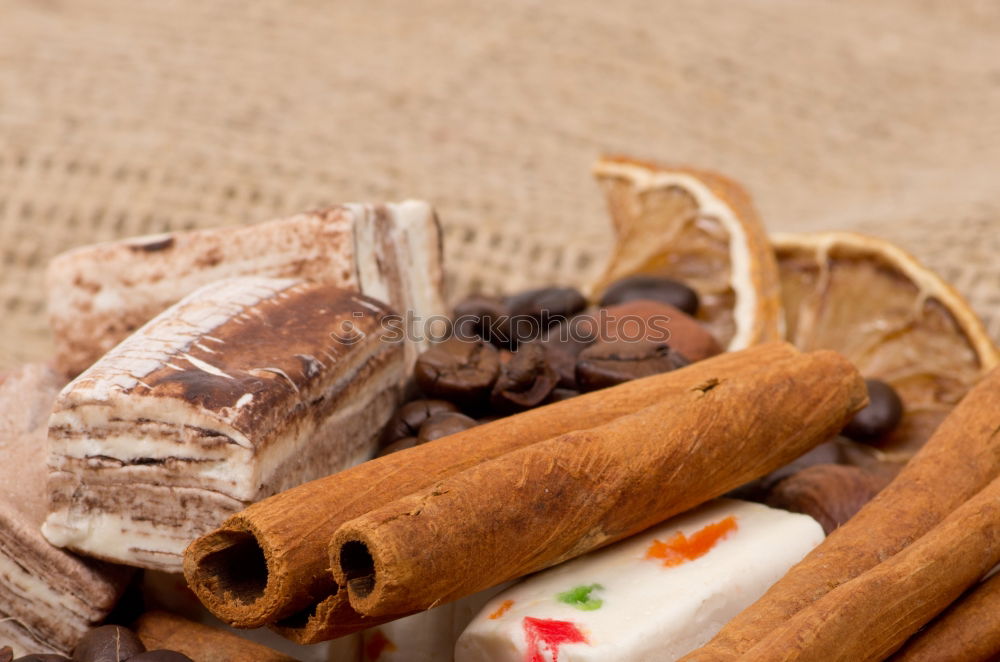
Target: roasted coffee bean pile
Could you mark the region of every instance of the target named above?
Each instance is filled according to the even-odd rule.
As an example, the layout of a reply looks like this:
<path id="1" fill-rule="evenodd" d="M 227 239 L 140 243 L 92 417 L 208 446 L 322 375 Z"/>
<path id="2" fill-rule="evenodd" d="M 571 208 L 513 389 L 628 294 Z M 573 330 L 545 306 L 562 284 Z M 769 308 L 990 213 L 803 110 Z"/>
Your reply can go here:
<path id="1" fill-rule="evenodd" d="M 105 625 L 91 630 L 80 640 L 70 657 L 57 654 L 30 654 L 14 659 L 11 647 L 0 648 L 0 662 L 193 662 L 189 657 L 177 652 L 163 649 L 148 651 L 137 635 L 127 628 L 116 625 Z"/>
<path id="2" fill-rule="evenodd" d="M 697 293 L 682 282 L 663 277 L 636 275 L 611 283 L 596 306 L 588 308 L 586 298 L 574 288 L 552 287 L 530 290 L 507 297 L 471 296 L 455 306 L 451 336 L 423 353 L 417 360 L 413 378 L 421 396 L 399 408 L 382 433 L 381 456 L 449 435 L 507 415 L 642 377 L 673 370 L 724 351 L 715 338 L 695 319 L 700 304 Z M 841 434 L 855 441 L 873 443 L 888 436 L 898 425 L 903 414 L 902 401 L 890 385 L 872 378 L 867 381 L 871 403 L 851 420 Z M 771 476 L 760 479 L 742 489 L 743 496 L 762 500 L 777 480 L 818 461 L 831 463 L 832 443 Z"/>
<path id="3" fill-rule="evenodd" d="M 430 441 L 493 419 L 634 379 L 672 370 L 723 351 L 715 339 L 694 317 L 698 308 L 698 295 L 684 284 L 667 278 L 639 276 L 622 279 L 610 286 L 597 307 L 588 308 L 586 298 L 574 288 L 553 287 L 530 290 L 505 297 L 471 296 L 455 306 L 451 336 L 423 353 L 417 360 L 413 377 L 422 397 L 402 405 L 382 432 L 382 455 Z"/>

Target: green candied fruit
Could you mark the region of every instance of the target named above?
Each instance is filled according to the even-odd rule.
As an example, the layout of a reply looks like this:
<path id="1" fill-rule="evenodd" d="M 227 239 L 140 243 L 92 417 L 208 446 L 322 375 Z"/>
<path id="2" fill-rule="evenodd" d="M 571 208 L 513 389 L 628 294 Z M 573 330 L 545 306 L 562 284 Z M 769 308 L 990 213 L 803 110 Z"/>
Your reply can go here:
<path id="1" fill-rule="evenodd" d="M 559 601 L 584 611 L 593 611 L 599 609 L 603 604 L 603 599 L 591 597 L 591 592 L 604 589 L 600 584 L 593 584 L 591 585 L 583 585 L 572 588 L 568 591 L 557 594 L 556 599 Z"/>

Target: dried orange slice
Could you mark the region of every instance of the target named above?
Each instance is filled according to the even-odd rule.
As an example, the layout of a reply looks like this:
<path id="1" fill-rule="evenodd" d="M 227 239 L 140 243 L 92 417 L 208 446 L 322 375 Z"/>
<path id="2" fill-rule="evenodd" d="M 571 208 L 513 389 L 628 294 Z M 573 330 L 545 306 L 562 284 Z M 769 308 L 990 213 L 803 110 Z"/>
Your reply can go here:
<path id="1" fill-rule="evenodd" d="M 984 372 L 998 363 L 1000 354 L 979 319 L 959 293 L 905 251 L 884 240 L 852 233 L 835 232 L 811 234 L 780 234 L 772 237 L 780 273 L 787 339 L 803 350 L 824 348 L 837 350 L 853 361 L 865 376 L 884 380 L 896 389 L 905 405 L 903 422 L 887 439 L 879 443 L 884 459 L 905 460 L 921 446 L 948 412 Z"/>
<path id="2" fill-rule="evenodd" d="M 724 347 L 733 350 L 780 338 L 780 301 L 777 269 L 767 236 L 746 192 L 736 183 L 715 173 L 682 167 L 666 167 L 622 157 L 605 157 L 595 164 L 594 173 L 604 190 L 617 237 L 609 263 L 592 290 L 598 295 L 612 282 L 627 275 L 646 274 L 665 276 L 680 280 L 698 292 L 701 300 L 698 317 Z"/>

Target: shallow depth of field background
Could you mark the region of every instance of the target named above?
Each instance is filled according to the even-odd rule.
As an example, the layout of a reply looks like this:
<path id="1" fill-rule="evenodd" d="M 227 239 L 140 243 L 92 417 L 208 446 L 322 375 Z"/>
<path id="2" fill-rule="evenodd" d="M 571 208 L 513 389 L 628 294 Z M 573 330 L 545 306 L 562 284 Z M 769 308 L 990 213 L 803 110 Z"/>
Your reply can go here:
<path id="1" fill-rule="evenodd" d="M 970 298 L 1000 340 L 1000 3 L 993 1 L 880 0 L 624 1 L 573 0 L 257 2 L 0 0 L 0 367 L 48 356 L 42 277 L 49 257 L 76 245 L 143 233 L 256 221 L 334 202 L 421 197 L 435 202 L 446 227 L 452 297 L 471 289 L 510 290 L 530 284 L 582 282 L 597 269 L 611 239 L 601 199 L 589 176 L 589 164 L 601 152 L 616 152 L 712 168 L 737 178 L 752 192 L 769 228 L 779 230 L 860 229 L 896 240 L 940 271 Z"/>

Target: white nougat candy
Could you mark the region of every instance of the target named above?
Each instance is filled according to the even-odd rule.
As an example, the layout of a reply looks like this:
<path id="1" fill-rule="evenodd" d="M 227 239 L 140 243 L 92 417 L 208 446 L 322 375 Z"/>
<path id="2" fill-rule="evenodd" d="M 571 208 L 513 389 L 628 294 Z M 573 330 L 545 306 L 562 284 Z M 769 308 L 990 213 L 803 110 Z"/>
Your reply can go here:
<path id="1" fill-rule="evenodd" d="M 301 280 L 246 277 L 219 281 L 197 291 L 157 316 L 66 386 L 57 399 L 49 424 L 49 514 L 42 531 L 51 543 L 103 559 L 153 569 L 179 572 L 184 547 L 233 513 L 262 498 L 367 460 L 375 451 L 379 431 L 396 407 L 405 373 L 404 345 L 384 323 L 389 310 L 381 303 L 351 290 Z"/>
<path id="2" fill-rule="evenodd" d="M 437 662 L 452 659 L 456 640 L 480 609 L 494 596 L 510 585 L 506 583 L 441 606 L 365 630 L 362 635 L 365 662 Z"/>
<path id="3" fill-rule="evenodd" d="M 461 635 L 455 647 L 455 662 L 670 662 L 704 644 L 730 619 L 761 596 L 773 583 L 823 539 L 822 527 L 812 518 L 747 502 L 719 499 L 615 545 L 543 571 L 510 588 L 490 600 Z"/>

